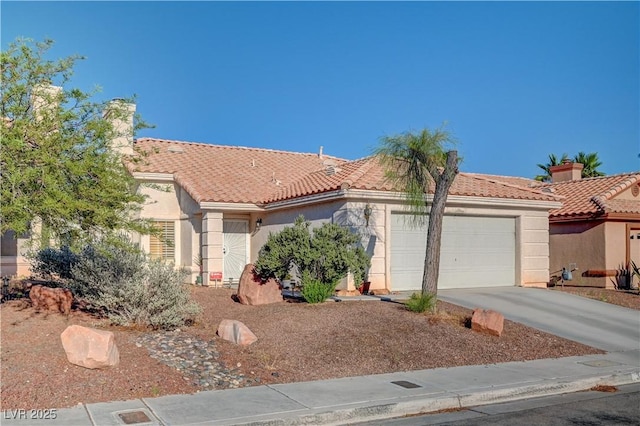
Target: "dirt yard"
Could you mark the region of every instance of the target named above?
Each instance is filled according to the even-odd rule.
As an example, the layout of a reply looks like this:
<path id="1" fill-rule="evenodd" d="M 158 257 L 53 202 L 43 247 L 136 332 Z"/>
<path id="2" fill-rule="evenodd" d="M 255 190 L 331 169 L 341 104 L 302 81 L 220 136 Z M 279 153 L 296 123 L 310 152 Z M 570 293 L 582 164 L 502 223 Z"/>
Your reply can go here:
<path id="1" fill-rule="evenodd" d="M 637 310 L 640 310 L 640 292 L 637 290 L 614 290 L 599 288 L 562 286 L 557 286 L 552 288 L 557 291 L 561 291 L 601 301 Z"/>
<path id="2" fill-rule="evenodd" d="M 464 326 L 471 314 L 470 310 L 439 302 L 437 315 L 414 314 L 399 304 L 388 302 L 328 302 L 318 305 L 288 302 L 253 307 L 238 304 L 232 299 L 233 290 L 193 287 L 193 297 L 203 306 L 203 313 L 195 324 L 178 332 L 213 343 L 219 355 L 217 361 L 234 374 L 243 377 L 241 386 L 314 380 L 399 371 L 560 357 L 596 353 L 601 351 L 505 320 L 503 337 L 481 335 Z M 64 408 L 77 404 L 196 392 L 204 389 L 179 371 L 151 357 L 145 346 L 135 341 L 141 336 L 152 332 L 111 326 L 104 320 L 96 319 L 76 310 L 67 318 L 58 313 L 35 312 L 27 298 L 1 304 L 1 395 L 2 409 Z M 90 370 L 68 363 L 60 340 L 60 333 L 70 324 L 78 324 L 114 331 L 120 354 L 120 365 L 102 370 Z M 222 340 L 215 333 L 221 319 L 235 319 L 244 322 L 258 337 L 258 342 L 243 348 Z"/>

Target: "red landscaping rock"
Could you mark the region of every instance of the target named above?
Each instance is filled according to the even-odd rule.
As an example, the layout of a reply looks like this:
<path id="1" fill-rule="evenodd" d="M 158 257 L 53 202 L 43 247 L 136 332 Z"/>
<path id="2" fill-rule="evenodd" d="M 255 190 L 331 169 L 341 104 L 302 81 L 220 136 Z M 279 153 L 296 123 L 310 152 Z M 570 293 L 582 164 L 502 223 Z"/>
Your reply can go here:
<path id="1" fill-rule="evenodd" d="M 239 282 L 237 296 L 240 303 L 247 305 L 259 305 L 282 302 L 283 298 L 280 286 L 275 279 L 270 279 L 263 283 L 259 277 L 254 272 L 254 264 L 249 264 L 245 266 Z"/>
<path id="2" fill-rule="evenodd" d="M 498 312 L 492 310 L 474 309 L 471 324 L 472 330 L 482 333 L 500 337 L 503 331 L 504 316 Z"/>
<path id="3" fill-rule="evenodd" d="M 71 325 L 64 330 L 61 335 L 61 341 L 69 362 L 82 367 L 93 369 L 108 367 L 118 365 L 119 361 L 119 352 L 112 332 L 94 329 L 77 325 Z"/>
<path id="4" fill-rule="evenodd" d="M 218 335 L 225 340 L 230 341 L 236 344 L 244 346 L 249 345 L 257 341 L 257 337 L 255 335 L 246 325 L 239 321 L 226 319 L 221 321 L 217 330 Z"/>
<path id="5" fill-rule="evenodd" d="M 41 309 L 58 311 L 66 315 L 69 315 L 73 300 L 73 296 L 70 290 L 63 288 L 52 288 L 39 285 L 35 285 L 31 287 L 29 294 L 30 299 L 34 308 L 39 311 Z"/>

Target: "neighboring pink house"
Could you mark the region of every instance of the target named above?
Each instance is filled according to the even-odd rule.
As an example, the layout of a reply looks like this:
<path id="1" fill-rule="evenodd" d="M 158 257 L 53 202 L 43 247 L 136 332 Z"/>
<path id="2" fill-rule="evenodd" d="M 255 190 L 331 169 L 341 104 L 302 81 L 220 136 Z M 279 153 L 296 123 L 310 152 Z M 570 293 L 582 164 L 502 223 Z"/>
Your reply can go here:
<path id="1" fill-rule="evenodd" d="M 559 166 L 551 167 L 552 183 L 540 185 L 540 189 L 562 197 L 562 207 L 551 210 L 549 217 L 550 251 L 550 268 L 552 276 L 559 277 L 563 267 L 568 269 L 574 263 L 578 270 L 573 271 L 571 285 L 617 288 L 629 286 L 630 275 L 626 273 L 632 260 L 640 266 L 640 172 L 593 178 L 581 179 L 582 163 L 568 163 Z"/>

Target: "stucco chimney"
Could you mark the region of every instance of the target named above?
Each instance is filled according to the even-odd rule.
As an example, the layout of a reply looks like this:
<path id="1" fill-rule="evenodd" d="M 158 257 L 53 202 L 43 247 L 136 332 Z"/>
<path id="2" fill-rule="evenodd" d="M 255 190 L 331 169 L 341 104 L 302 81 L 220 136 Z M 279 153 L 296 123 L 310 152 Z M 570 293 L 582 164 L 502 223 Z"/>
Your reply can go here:
<path id="1" fill-rule="evenodd" d="M 113 137 L 110 143 L 111 149 L 123 155 L 133 155 L 133 144 L 134 128 L 133 120 L 136 109 L 136 105 L 125 101 L 121 99 L 113 99 L 108 105 L 105 111 L 104 117 L 111 122 L 113 129 Z"/>
<path id="2" fill-rule="evenodd" d="M 46 115 L 53 113 L 60 103 L 62 90 L 62 87 L 46 84 L 34 86 L 31 95 L 31 103 L 34 113 L 35 119 L 39 121 L 44 119 Z"/>
<path id="3" fill-rule="evenodd" d="M 563 164 L 555 166 L 550 167 L 551 177 L 552 175 L 552 183 L 580 180 L 582 176 L 582 172 L 584 165 L 580 163 L 574 163 L 569 160 L 564 160 Z"/>

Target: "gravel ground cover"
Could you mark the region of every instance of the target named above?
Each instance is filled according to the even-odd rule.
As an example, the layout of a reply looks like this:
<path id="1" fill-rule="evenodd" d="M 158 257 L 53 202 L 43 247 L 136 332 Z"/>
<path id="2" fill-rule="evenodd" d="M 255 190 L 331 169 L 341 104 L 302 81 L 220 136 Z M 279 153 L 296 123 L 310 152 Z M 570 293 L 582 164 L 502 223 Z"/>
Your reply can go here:
<path id="1" fill-rule="evenodd" d="M 441 302 L 435 315 L 409 313 L 401 304 L 386 302 L 328 302 L 314 306 L 293 301 L 261 306 L 244 306 L 234 301 L 233 290 L 192 287 L 193 296 L 203 308 L 203 313 L 195 324 L 172 332 L 131 329 L 111 326 L 105 321 L 74 309 L 68 318 L 56 313 L 35 312 L 26 298 L 0 304 L 1 328 L 1 367 L 0 390 L 2 410 L 70 407 L 77 404 L 130 399 L 272 383 L 283 383 L 431 368 L 486 364 L 598 353 L 602 351 L 506 320 L 502 337 L 481 335 L 464 326 L 472 315 L 470 310 Z M 60 341 L 61 332 L 72 323 L 113 331 L 120 351 L 120 364 L 116 367 L 100 370 L 90 370 L 68 363 Z M 260 339 L 249 347 L 238 347 L 219 338 L 215 330 L 222 319 L 235 319 L 244 322 Z"/>

